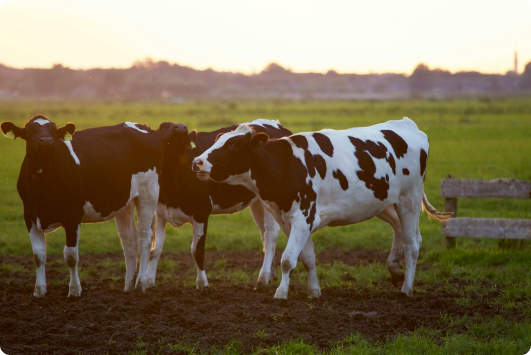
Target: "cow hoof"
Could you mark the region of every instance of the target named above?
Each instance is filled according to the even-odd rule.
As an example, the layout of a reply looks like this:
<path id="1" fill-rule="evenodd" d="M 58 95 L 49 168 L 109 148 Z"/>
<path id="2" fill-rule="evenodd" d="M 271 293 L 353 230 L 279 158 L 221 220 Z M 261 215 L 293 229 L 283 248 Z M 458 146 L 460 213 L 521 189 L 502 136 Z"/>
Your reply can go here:
<path id="1" fill-rule="evenodd" d="M 201 290 L 206 288 L 209 287 L 208 281 L 206 280 L 196 280 L 196 288 L 197 290 Z"/>
<path id="2" fill-rule="evenodd" d="M 256 288 L 266 287 L 267 286 L 269 282 L 269 278 L 264 276 L 265 277 L 260 276 L 257 281 L 255 289 Z"/>
<path id="3" fill-rule="evenodd" d="M 36 285 L 35 287 L 33 296 L 39 298 L 44 297 L 47 291 L 47 290 L 46 286 L 38 286 Z"/>
<path id="4" fill-rule="evenodd" d="M 413 295 L 413 291 L 411 290 L 405 290 L 403 289 L 400 291 L 409 297 L 412 297 Z"/>
<path id="5" fill-rule="evenodd" d="M 308 298 L 319 298 L 321 296 L 321 292 L 320 288 L 316 288 L 318 289 L 309 289 L 308 292 Z"/>
<path id="6" fill-rule="evenodd" d="M 275 294 L 274 297 L 276 299 L 283 299 L 287 300 L 288 296 L 288 291 L 286 290 L 277 289 Z"/>
<path id="7" fill-rule="evenodd" d="M 155 281 L 154 278 L 148 278 L 146 282 L 146 288 L 149 288 L 154 286 L 155 285 Z"/>
<path id="8" fill-rule="evenodd" d="M 145 292 L 147 290 L 146 281 L 141 281 L 137 280 L 137 281 L 134 288 L 135 290 L 139 290 L 143 292 Z"/>
<path id="9" fill-rule="evenodd" d="M 81 288 L 70 288 L 69 292 L 68 297 L 80 297 L 81 295 Z"/>

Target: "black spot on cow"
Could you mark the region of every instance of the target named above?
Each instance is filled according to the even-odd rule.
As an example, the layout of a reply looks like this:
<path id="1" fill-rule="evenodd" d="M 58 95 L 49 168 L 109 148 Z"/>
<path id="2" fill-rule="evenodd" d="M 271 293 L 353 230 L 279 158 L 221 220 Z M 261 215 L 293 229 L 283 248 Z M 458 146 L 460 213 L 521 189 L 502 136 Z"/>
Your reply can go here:
<path id="1" fill-rule="evenodd" d="M 423 176 L 424 176 L 425 170 L 426 168 L 428 155 L 427 154 L 423 149 L 421 149 L 420 154 L 420 167 L 421 167 L 420 171 L 420 175 Z"/>
<path id="2" fill-rule="evenodd" d="M 407 152 L 408 148 L 407 144 L 402 137 L 401 137 L 396 133 L 394 131 L 388 130 L 382 130 L 381 132 L 383 133 L 384 137 L 391 145 L 398 159 L 402 158 Z"/>
<path id="3" fill-rule="evenodd" d="M 290 137 L 294 144 L 299 148 L 306 150 L 308 149 L 308 142 L 305 136 L 301 135 L 295 135 Z"/>
<path id="4" fill-rule="evenodd" d="M 402 170 L 404 175 L 409 175 L 410 172 L 409 171 L 407 168 L 405 168 Z"/>
<path id="5" fill-rule="evenodd" d="M 324 153 L 331 157 L 333 157 L 334 149 L 333 145 L 329 137 L 321 133 L 314 133 L 313 136 L 320 148 Z"/>
<path id="6" fill-rule="evenodd" d="M 338 170 L 333 171 L 333 177 L 339 180 L 340 185 L 343 190 L 347 190 L 349 186 L 348 181 L 345 176 L 340 169 L 336 169 Z"/>
<path id="7" fill-rule="evenodd" d="M 305 159 L 309 175 L 312 179 L 315 175 L 317 171 L 322 179 L 324 179 L 326 174 L 327 169 L 326 168 L 326 163 L 323 157 L 319 155 L 315 155 L 311 154 L 307 149 L 305 152 Z"/>
<path id="8" fill-rule="evenodd" d="M 349 137 L 350 141 L 357 148 L 354 154 L 358 160 L 358 163 L 361 170 L 357 171 L 356 173 L 359 179 L 365 182 L 366 187 L 374 192 L 374 197 L 384 201 L 388 196 L 389 185 L 385 178 L 383 177 L 379 179 L 375 178 L 376 168 L 373 158 L 381 159 L 386 158 L 387 148 L 380 142 L 377 144 L 369 140 L 365 142 L 359 138 Z"/>
<path id="9" fill-rule="evenodd" d="M 389 155 L 389 159 L 388 160 L 389 164 L 392 169 L 394 175 L 396 175 L 396 164 L 394 159 L 393 154 L 390 153 Z"/>
<path id="10" fill-rule="evenodd" d="M 301 135 L 295 135 L 290 137 L 296 146 L 304 150 L 304 155 L 308 173 L 312 179 L 314 178 L 317 171 L 323 180 L 327 172 L 326 163 L 323 157 L 319 155 L 313 155 L 308 149 L 309 145 L 306 137 Z"/>

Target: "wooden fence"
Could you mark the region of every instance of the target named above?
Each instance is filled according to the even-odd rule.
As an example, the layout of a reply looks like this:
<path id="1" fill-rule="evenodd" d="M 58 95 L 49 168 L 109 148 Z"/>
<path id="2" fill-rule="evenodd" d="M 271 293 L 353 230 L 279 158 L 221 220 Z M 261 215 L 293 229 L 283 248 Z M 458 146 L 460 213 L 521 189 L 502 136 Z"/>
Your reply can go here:
<path id="1" fill-rule="evenodd" d="M 457 198 L 523 198 L 527 199 L 531 198 L 531 182 L 514 179 L 498 179 L 485 181 L 476 179 L 454 179 L 449 175 L 447 179 L 441 179 L 441 197 L 446 198 L 446 211 L 454 213 L 453 217 L 449 220 L 443 223 L 442 235 L 446 238 L 446 244 L 447 248 L 454 248 L 456 237 L 486 238 L 505 239 L 531 239 L 531 219 L 509 219 L 487 218 L 457 218 Z"/>

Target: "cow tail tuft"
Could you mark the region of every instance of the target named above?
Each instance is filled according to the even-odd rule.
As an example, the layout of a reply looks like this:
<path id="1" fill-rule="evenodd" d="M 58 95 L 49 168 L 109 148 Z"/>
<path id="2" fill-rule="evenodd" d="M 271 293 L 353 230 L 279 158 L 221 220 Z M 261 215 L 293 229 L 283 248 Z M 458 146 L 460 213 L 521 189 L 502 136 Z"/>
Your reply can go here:
<path id="1" fill-rule="evenodd" d="M 440 221 L 446 221 L 448 220 L 452 217 L 453 213 L 451 212 L 440 212 L 435 209 L 428 201 L 425 193 L 423 193 L 422 204 L 423 209 L 429 214 L 429 216 L 434 218 Z"/>

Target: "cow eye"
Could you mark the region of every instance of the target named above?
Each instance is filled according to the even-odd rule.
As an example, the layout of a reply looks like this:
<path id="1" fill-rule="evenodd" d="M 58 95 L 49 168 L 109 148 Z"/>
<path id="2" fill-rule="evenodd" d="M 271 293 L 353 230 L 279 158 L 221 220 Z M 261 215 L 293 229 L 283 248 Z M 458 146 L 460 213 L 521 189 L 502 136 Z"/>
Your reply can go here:
<path id="1" fill-rule="evenodd" d="M 238 147 L 238 143 L 233 143 L 229 145 L 229 148 L 232 149 L 237 149 Z"/>

